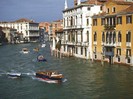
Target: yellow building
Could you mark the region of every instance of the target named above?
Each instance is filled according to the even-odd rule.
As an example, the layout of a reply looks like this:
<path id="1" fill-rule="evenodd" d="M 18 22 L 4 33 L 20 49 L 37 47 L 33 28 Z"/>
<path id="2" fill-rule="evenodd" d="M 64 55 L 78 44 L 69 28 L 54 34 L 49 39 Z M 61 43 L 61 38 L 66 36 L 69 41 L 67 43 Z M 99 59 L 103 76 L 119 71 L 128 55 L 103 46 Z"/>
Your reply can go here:
<path id="1" fill-rule="evenodd" d="M 133 66 L 133 3 L 129 2 L 119 1 L 111 1 L 111 0 L 103 4 L 103 12 L 93 16 L 92 19 L 93 23 L 92 28 L 92 40 L 93 58 L 95 60 L 99 60 L 103 63 L 104 61 L 108 61 L 111 64 L 116 63 L 125 64 Z"/>

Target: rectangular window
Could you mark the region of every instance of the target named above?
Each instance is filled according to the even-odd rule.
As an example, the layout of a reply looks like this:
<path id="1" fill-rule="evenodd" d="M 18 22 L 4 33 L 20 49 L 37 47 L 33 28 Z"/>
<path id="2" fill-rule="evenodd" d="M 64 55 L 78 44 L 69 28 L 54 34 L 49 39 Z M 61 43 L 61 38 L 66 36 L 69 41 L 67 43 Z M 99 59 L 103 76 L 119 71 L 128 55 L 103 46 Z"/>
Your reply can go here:
<path id="1" fill-rule="evenodd" d="M 117 17 L 117 24 L 122 24 L 122 17 L 120 16 L 121 17 Z"/>
<path id="2" fill-rule="evenodd" d="M 76 46 L 76 54 L 78 54 L 78 48 Z"/>
<path id="3" fill-rule="evenodd" d="M 88 11 L 90 11 L 90 7 L 88 7 Z"/>
<path id="4" fill-rule="evenodd" d="M 105 25 L 105 18 L 101 18 L 101 25 Z"/>
<path id="5" fill-rule="evenodd" d="M 94 41 L 97 41 L 97 33 L 95 31 L 94 36 Z"/>
<path id="6" fill-rule="evenodd" d="M 131 56 L 131 49 L 126 49 L 126 54 L 127 56 Z"/>
<path id="7" fill-rule="evenodd" d="M 129 31 L 126 35 L 126 42 L 131 42 L 131 32 Z"/>
<path id="8" fill-rule="evenodd" d="M 87 56 L 87 48 L 85 48 L 85 56 Z"/>
<path id="9" fill-rule="evenodd" d="M 106 13 L 109 13 L 109 9 L 108 7 Z"/>
<path id="10" fill-rule="evenodd" d="M 89 31 L 87 31 L 87 42 L 89 42 Z"/>
<path id="11" fill-rule="evenodd" d="M 118 62 L 120 62 L 120 57 L 118 57 Z"/>
<path id="12" fill-rule="evenodd" d="M 81 47 L 81 55 L 83 55 L 83 47 Z"/>
<path id="13" fill-rule="evenodd" d="M 129 24 L 127 23 L 132 23 L 132 15 L 128 15 L 130 16 L 126 16 L 126 23 Z"/>
<path id="14" fill-rule="evenodd" d="M 121 49 L 119 47 L 117 50 L 117 54 L 120 55 L 121 55 Z"/>
<path id="15" fill-rule="evenodd" d="M 87 19 L 87 27 L 89 24 L 89 19 Z"/>
<path id="16" fill-rule="evenodd" d="M 130 63 L 131 62 L 129 57 L 127 60 L 127 63 Z"/>
<path id="17" fill-rule="evenodd" d="M 97 26 L 97 19 L 93 19 L 93 26 Z"/>
<path id="18" fill-rule="evenodd" d="M 81 30 L 81 42 L 83 42 L 83 32 Z"/>
<path id="19" fill-rule="evenodd" d="M 113 14 L 114 13 L 117 11 L 114 10 L 116 10 L 114 6 L 112 9 Z"/>

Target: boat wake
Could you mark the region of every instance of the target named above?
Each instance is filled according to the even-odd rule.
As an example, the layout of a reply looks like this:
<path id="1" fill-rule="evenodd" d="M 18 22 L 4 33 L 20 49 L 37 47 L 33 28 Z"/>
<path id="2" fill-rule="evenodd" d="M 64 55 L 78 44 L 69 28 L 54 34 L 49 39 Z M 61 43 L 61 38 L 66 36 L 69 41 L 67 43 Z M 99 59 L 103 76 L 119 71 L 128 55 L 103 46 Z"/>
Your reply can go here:
<path id="1" fill-rule="evenodd" d="M 36 74 L 34 73 L 22 73 L 22 75 L 33 76 Z"/>
<path id="2" fill-rule="evenodd" d="M 38 78 L 34 76 L 32 76 L 33 81 L 34 80 L 37 80 L 43 82 L 51 84 L 56 83 L 60 83 L 58 82 L 57 82 L 49 80 L 44 80 L 40 78 Z M 63 79 L 62 81 L 63 83 L 67 81 L 67 79 Z"/>
<path id="3" fill-rule="evenodd" d="M 40 78 L 34 77 L 32 77 L 33 80 L 37 80 L 43 82 L 51 84 L 54 83 L 59 83 L 54 81 L 48 80 L 44 80 Z"/>
<path id="4" fill-rule="evenodd" d="M 3 72 L 5 73 L 0 73 L 0 76 L 4 75 L 15 74 L 20 74 L 20 71 L 19 73 L 17 72 Z M 35 76 L 35 73 L 21 73 L 21 76 Z"/>
<path id="5" fill-rule="evenodd" d="M 35 72 L 29 72 L 29 73 L 21 73 L 20 79 L 22 77 L 28 76 L 31 77 L 33 80 L 37 80 L 42 82 L 45 82 L 50 84 L 52 84 L 52 83 L 59 83 L 60 82 L 52 81 L 52 80 L 43 80 L 44 79 L 38 78 L 35 76 L 36 74 Z M 0 73 L 0 76 L 2 76 L 5 75 L 8 76 L 8 78 L 13 78 L 13 77 L 9 76 L 9 72 L 6 72 L 5 71 Z M 67 82 L 67 79 L 63 79 L 62 82 L 64 83 L 64 82 Z M 10 74 L 19 74 L 17 72 L 12 72 Z M 20 72 L 19 73 L 20 73 Z M 14 78 L 15 78 L 15 77 Z M 17 77 L 16 77 L 17 78 Z"/>
<path id="6" fill-rule="evenodd" d="M 67 79 L 63 79 L 62 83 L 63 82 L 67 82 Z"/>

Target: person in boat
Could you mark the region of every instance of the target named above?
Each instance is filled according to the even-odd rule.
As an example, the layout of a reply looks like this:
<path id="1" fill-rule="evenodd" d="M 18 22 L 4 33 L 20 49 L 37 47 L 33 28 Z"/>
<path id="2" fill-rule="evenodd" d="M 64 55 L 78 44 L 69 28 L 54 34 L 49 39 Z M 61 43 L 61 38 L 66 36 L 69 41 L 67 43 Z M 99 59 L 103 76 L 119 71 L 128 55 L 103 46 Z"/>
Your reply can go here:
<path id="1" fill-rule="evenodd" d="M 39 50 L 39 48 L 34 48 L 33 51 L 38 52 Z"/>
<path id="2" fill-rule="evenodd" d="M 43 55 L 40 55 L 37 57 L 38 61 L 47 61 Z"/>

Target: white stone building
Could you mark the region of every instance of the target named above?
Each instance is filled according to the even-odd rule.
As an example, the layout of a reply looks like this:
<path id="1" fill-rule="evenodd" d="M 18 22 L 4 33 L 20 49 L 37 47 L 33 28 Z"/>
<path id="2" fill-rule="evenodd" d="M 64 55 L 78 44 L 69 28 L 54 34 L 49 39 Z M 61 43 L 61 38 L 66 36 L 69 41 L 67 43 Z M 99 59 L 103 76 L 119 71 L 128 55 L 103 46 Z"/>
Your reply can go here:
<path id="1" fill-rule="evenodd" d="M 67 5 L 67 1 L 65 1 L 65 10 L 63 12 L 63 26 L 64 24 L 63 32 L 64 30 L 63 35 L 62 46 L 62 50 L 64 53 L 68 53 L 71 57 L 71 55 L 74 56 L 87 59 L 92 59 L 92 26 L 92 21 L 91 17 L 95 14 L 96 14 L 100 13 L 101 9 L 101 5 L 102 3 L 94 1 L 94 0 L 82 2 L 79 0 L 74 0 L 74 1 L 75 4 L 73 8 L 68 8 Z"/>
<path id="2" fill-rule="evenodd" d="M 23 41 L 30 42 L 35 42 L 39 40 L 39 23 L 36 23 L 31 20 L 25 19 L 20 19 L 18 20 L 17 20 L 13 22 L 0 22 L 0 26 L 5 27 L 7 27 L 17 29 L 17 32 L 21 34 L 23 34 L 23 39 L 22 37 L 21 42 L 25 42 Z"/>

